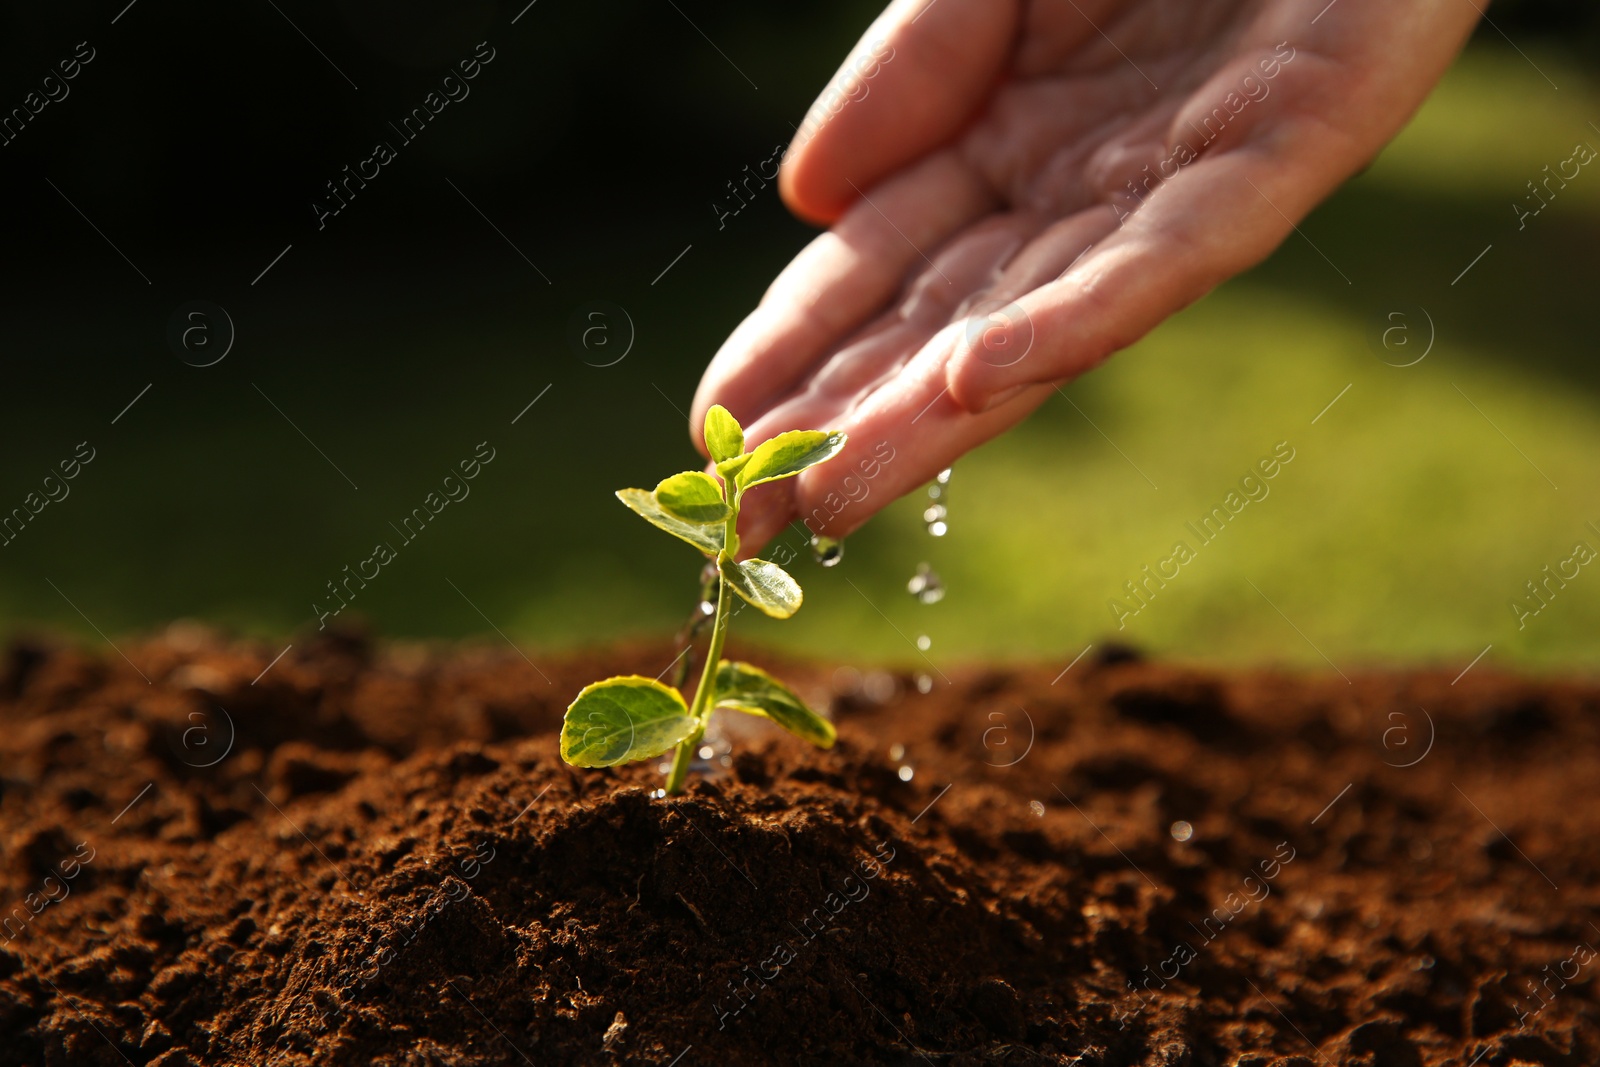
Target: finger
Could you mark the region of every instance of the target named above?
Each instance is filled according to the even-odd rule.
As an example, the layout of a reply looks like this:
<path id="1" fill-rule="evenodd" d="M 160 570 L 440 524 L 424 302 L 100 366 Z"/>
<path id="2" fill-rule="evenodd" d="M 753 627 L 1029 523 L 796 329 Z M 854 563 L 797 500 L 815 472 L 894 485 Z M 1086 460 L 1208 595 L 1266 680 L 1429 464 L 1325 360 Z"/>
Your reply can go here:
<path id="1" fill-rule="evenodd" d="M 849 441 L 837 457 L 779 485 L 781 491 L 759 496 L 765 486 L 751 492 L 741 513 L 741 535 L 749 552 L 799 517 L 811 533 L 838 538 L 853 530 L 894 499 L 932 477 L 966 451 L 1018 423 L 1051 393 L 1045 385 L 979 416 L 966 412 L 948 396 L 941 369 L 951 350 L 962 343 L 963 325 L 954 323 L 937 332 L 908 363 L 879 388 L 845 408 L 813 398 L 788 404 L 784 419 L 812 417 L 829 429 L 843 430 Z"/>
<path id="2" fill-rule="evenodd" d="M 857 189 L 869 189 L 881 179 L 949 141 L 969 123 L 999 79 L 1010 56 L 1020 21 L 1018 0 L 895 0 L 867 31 L 806 117 L 780 171 L 779 190 L 792 210 L 811 221 L 827 223 L 839 218 L 858 198 Z"/>
<path id="3" fill-rule="evenodd" d="M 1162 186 L 1114 232 L 1060 278 L 1018 298 L 1003 330 L 1024 333 L 1029 343 L 1024 359 L 994 359 L 992 345 L 973 345 L 954 353 L 945 373 L 952 397 L 968 411 L 980 411 L 1021 386 L 1069 379 L 1098 364 L 1114 352 L 1133 343 L 1168 316 L 1202 296 L 1221 281 L 1267 257 L 1317 199 L 1307 195 L 1304 179 L 1265 152 L 1245 150 L 1200 158 Z M 1113 217 L 1110 209 L 1101 210 L 1101 220 Z M 1070 245 L 1057 249 L 1061 255 L 1072 251 Z"/>
<path id="4" fill-rule="evenodd" d="M 937 250 L 951 235 L 994 208 L 992 192 L 953 152 L 942 152 L 876 187 L 829 232 L 818 237 L 776 278 L 759 305 L 730 336 L 713 359 L 698 388 L 691 413 L 691 437 L 699 444 L 699 428 L 710 405 L 720 402 L 745 424 L 754 421 L 794 387 L 795 382 L 817 361 L 894 297 L 913 268 L 925 261 L 924 250 Z"/>
<path id="5" fill-rule="evenodd" d="M 845 415 L 839 427 L 850 436 L 845 449 L 834 458 L 801 474 L 795 481 L 791 508 L 811 533 L 840 539 L 854 530 L 889 503 L 927 481 L 966 452 L 1020 422 L 1047 398 L 1053 388 L 1039 385 L 982 414 L 971 414 L 952 401 L 946 393 L 942 368 L 950 350 L 960 343 L 961 327 L 958 323 L 939 332 L 889 385 L 879 389 Z"/>

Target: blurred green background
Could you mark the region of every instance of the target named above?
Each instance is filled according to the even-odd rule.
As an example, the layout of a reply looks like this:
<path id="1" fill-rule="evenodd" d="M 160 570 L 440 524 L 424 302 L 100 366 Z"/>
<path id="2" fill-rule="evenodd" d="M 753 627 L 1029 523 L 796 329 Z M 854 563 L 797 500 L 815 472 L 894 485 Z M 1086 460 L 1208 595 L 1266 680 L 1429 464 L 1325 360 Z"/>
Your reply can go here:
<path id="1" fill-rule="evenodd" d="M 610 493 L 696 464 L 682 416 L 705 361 L 811 232 L 786 216 L 771 189 L 719 230 L 713 206 L 728 181 L 768 157 L 874 12 L 873 4 L 837 2 L 760 12 L 724 6 L 467 4 L 394 39 L 362 30 L 361 5 L 290 14 L 341 70 L 334 72 L 268 9 L 196 31 L 179 6 L 12 32 L 4 91 L 15 97 L 91 29 L 101 56 L 5 158 L 4 192 L 20 212 L 8 268 L 0 508 L 13 508 L 82 440 L 97 457 L 0 555 L 0 608 L 9 630 L 57 629 L 96 642 L 194 617 L 283 643 L 316 626 L 312 604 L 332 605 L 324 584 L 365 557 L 482 440 L 497 458 L 350 606 L 382 636 L 512 638 L 533 657 L 578 644 L 669 632 L 687 616 L 698 584 L 695 554 L 626 513 Z M 1516 45 L 1485 29 L 1410 127 L 1275 255 L 1052 400 L 1025 426 L 960 461 L 948 486 L 948 536 L 928 536 L 919 492 L 850 538 L 841 567 L 796 563 L 807 608 L 786 625 L 740 617 L 743 638 L 842 661 L 939 666 L 990 658 L 1060 661 L 1112 638 L 1181 660 L 1342 668 L 1423 661 L 1459 669 L 1492 644 L 1487 661 L 1535 670 L 1589 671 L 1600 631 L 1600 567 L 1586 567 L 1521 626 L 1511 603 L 1583 541 L 1600 550 L 1599 169 L 1589 165 L 1521 229 L 1512 206 L 1581 142 L 1600 147 L 1600 91 L 1590 19 L 1526 4 L 1493 11 Z M 499 52 L 473 90 L 321 232 L 307 207 L 323 182 L 366 155 L 374 130 L 417 103 L 448 63 L 488 37 Z M 165 339 L 173 309 L 196 298 L 226 306 L 239 333 L 228 359 L 203 370 L 179 362 Z M 1188 529 L 1281 441 L 1296 450 L 1269 489 L 1203 548 Z M 574 316 L 598 299 L 625 309 L 637 337 L 625 360 L 597 368 L 569 340 Z M 1108 602 L 1183 539 L 1197 556 L 1120 629 Z M 905 584 L 923 562 L 943 576 L 945 600 L 919 604 Z"/>

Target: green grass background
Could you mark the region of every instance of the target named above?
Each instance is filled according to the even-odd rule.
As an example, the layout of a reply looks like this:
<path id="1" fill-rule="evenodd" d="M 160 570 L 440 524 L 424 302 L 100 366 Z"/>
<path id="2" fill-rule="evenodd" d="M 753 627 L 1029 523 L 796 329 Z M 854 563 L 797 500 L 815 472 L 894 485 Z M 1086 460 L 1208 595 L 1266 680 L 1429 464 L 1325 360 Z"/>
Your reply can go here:
<path id="1" fill-rule="evenodd" d="M 1067 661 L 1112 636 L 1169 657 L 1226 664 L 1280 662 L 1323 670 L 1384 663 L 1464 665 L 1491 643 L 1489 662 L 1568 672 L 1592 669 L 1600 623 L 1600 566 L 1587 567 L 1521 630 L 1509 603 L 1581 539 L 1600 550 L 1600 375 L 1594 361 L 1600 321 L 1600 166 L 1589 165 L 1521 232 L 1511 205 L 1581 140 L 1600 148 L 1600 94 L 1591 75 L 1552 55 L 1475 46 L 1381 159 L 1316 212 L 1267 264 L 1222 288 L 1048 403 L 1027 425 L 958 462 L 949 491 L 950 535 L 934 540 L 922 528 L 923 495 L 900 501 L 851 540 L 837 569 L 797 563 L 807 607 L 787 625 L 740 616 L 742 637 L 835 660 L 925 665 L 912 641 L 926 634 L 935 666 L 989 658 Z M 681 416 L 704 361 L 803 238 L 772 201 L 713 236 L 637 231 L 629 287 L 619 287 L 616 256 L 602 251 L 563 265 L 559 294 L 534 293 L 499 261 L 503 246 L 424 277 L 340 278 L 337 300 L 314 275 L 280 285 L 270 319 L 242 305 L 240 351 L 216 369 L 169 374 L 115 427 L 107 421 L 149 376 L 13 397 L 1 491 L 9 508 L 82 438 L 100 452 L 73 489 L 0 553 L 0 608 L 9 629 L 53 628 L 96 642 L 189 616 L 286 643 L 309 625 L 325 581 L 359 559 L 481 439 L 497 447 L 497 460 L 353 605 L 384 636 L 497 637 L 485 617 L 530 653 L 674 628 L 694 600 L 695 555 L 628 514 L 610 494 L 694 464 Z M 1280 440 L 1297 451 L 1272 486 L 1119 632 L 1106 602 L 1177 540 Z M 611 369 L 583 366 L 564 342 L 564 310 L 594 296 L 628 306 L 639 331 L 634 352 Z M 1431 316 L 1437 336 L 1426 360 L 1400 369 L 1378 359 L 1389 312 L 1403 311 L 1419 351 L 1429 329 L 1417 309 Z M 915 602 L 904 585 L 921 561 L 941 573 L 950 592 L 935 606 Z M 269 395 L 361 488 L 353 491 L 251 386 Z M 42 353 L 54 343 L 47 313 L 18 342 Z M 657 287 L 645 283 L 691 237 L 697 248 Z M 513 427 L 509 420 L 548 383 L 552 390 Z"/>

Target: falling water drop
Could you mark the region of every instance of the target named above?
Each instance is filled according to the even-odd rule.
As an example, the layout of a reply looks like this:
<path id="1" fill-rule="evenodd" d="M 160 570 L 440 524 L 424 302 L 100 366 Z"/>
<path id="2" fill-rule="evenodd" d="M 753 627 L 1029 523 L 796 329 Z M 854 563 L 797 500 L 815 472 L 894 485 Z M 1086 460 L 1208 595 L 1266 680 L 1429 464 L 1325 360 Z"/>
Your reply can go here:
<path id="1" fill-rule="evenodd" d="M 909 765 L 902 765 L 897 772 L 899 779 L 904 782 L 910 782 L 914 776 L 914 769 Z"/>
<path id="2" fill-rule="evenodd" d="M 932 569 L 930 565 L 924 562 L 919 564 L 916 572 L 907 584 L 907 591 L 924 604 L 933 604 L 943 599 L 946 591 L 941 579 Z"/>
<path id="3" fill-rule="evenodd" d="M 937 521 L 929 524 L 928 529 L 929 534 L 935 537 L 944 537 L 948 531 L 948 526 L 946 522 L 942 521 Z"/>
<path id="4" fill-rule="evenodd" d="M 1173 823 L 1170 828 L 1170 834 L 1176 841 L 1183 842 L 1189 841 L 1193 835 L 1193 827 L 1189 822 L 1182 820 L 1178 820 Z"/>
<path id="5" fill-rule="evenodd" d="M 916 686 L 920 694 L 926 694 L 932 691 L 933 685 L 933 680 L 930 674 L 919 674 L 916 679 Z"/>
<path id="6" fill-rule="evenodd" d="M 831 567 L 836 565 L 841 561 L 844 548 L 842 541 L 817 535 L 812 538 L 810 544 L 816 562 L 825 567 Z"/>
<path id="7" fill-rule="evenodd" d="M 937 475 L 935 480 L 937 484 L 943 486 L 948 484 L 953 472 L 953 468 L 946 468 Z"/>
<path id="8" fill-rule="evenodd" d="M 926 635 L 920 635 L 916 640 L 916 647 L 921 651 L 927 651 L 931 646 L 931 638 Z"/>
<path id="9" fill-rule="evenodd" d="M 899 743 L 895 743 L 889 747 L 889 757 L 891 761 L 898 762 L 904 758 L 906 751 L 905 745 Z"/>
<path id="10" fill-rule="evenodd" d="M 1029 805 L 1030 810 L 1036 817 L 1043 817 L 1046 812 L 1045 805 L 1041 802 L 1037 800 L 1032 800 Z"/>

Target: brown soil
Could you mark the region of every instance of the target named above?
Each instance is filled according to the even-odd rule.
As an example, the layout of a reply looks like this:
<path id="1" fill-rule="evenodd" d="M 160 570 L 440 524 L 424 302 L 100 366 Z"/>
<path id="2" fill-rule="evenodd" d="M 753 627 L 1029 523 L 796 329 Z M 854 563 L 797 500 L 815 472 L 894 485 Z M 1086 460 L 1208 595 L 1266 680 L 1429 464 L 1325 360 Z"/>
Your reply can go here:
<path id="1" fill-rule="evenodd" d="M 119 657 L 16 644 L 1 672 L 0 1062 L 35 1064 L 871 1064 L 1007 1064 L 1450 1067 L 1600 1064 L 1600 1016 L 1595 999 L 1600 687 L 1523 681 L 1478 665 L 1456 686 L 1447 672 L 1310 679 L 1276 674 L 1222 675 L 1138 662 L 1125 652 L 1032 670 L 961 672 L 922 696 L 907 679 L 776 663 L 803 690 L 830 702 L 842 740 L 823 754 L 746 718 L 732 758 L 675 800 L 655 799 L 655 766 L 581 773 L 558 763 L 553 731 L 579 686 L 609 672 L 660 672 L 672 653 L 652 646 L 532 666 L 508 650 L 373 648 L 351 636 L 301 643 L 252 685 L 276 651 L 181 629 L 126 651 L 150 684 Z"/>

